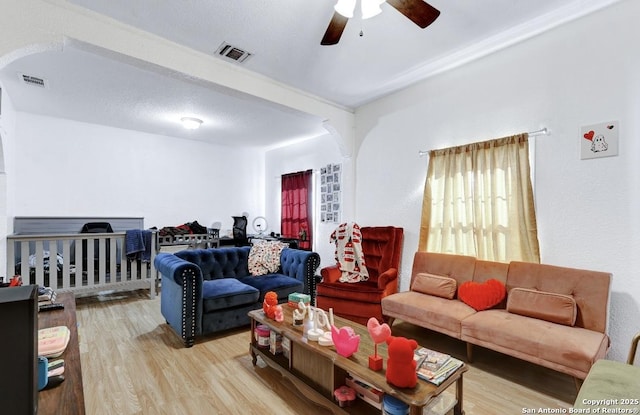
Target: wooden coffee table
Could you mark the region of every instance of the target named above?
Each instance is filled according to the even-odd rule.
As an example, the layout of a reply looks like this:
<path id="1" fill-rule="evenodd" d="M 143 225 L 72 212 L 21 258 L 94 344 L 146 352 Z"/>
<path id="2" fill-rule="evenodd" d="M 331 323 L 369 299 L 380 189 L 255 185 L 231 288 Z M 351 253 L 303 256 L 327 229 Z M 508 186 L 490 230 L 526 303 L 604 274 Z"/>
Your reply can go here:
<path id="1" fill-rule="evenodd" d="M 39 392 L 38 415 L 56 415 L 54 414 L 77 415 L 84 415 L 85 411 L 81 365 L 76 315 L 76 305 L 73 293 L 58 293 L 56 301 L 64 304 L 64 309 L 38 313 L 39 329 L 63 325 L 69 328 L 70 332 L 69 342 L 64 352 L 60 357 L 64 362 L 65 369 L 64 374 L 65 379 L 59 386 Z"/>
<path id="2" fill-rule="evenodd" d="M 278 371 L 294 385 L 299 392 L 318 405 L 327 409 L 336 414 L 379 414 L 380 410 L 358 398 L 352 406 L 340 407 L 333 399 L 333 390 L 345 384 L 345 380 L 350 374 L 370 384 L 376 388 L 408 404 L 412 415 L 422 414 L 424 407 L 445 390 L 455 383 L 457 403 L 454 408 L 455 415 L 463 415 L 463 375 L 468 369 L 466 365 L 462 366 L 441 384 L 437 386 L 419 379 L 416 388 L 398 388 L 387 383 L 384 369 L 377 372 L 368 368 L 368 357 L 374 354 L 374 345 L 365 326 L 339 317 L 334 318 L 336 327 L 351 326 L 360 337 L 360 344 L 357 352 L 348 358 L 337 354 L 334 346 L 321 346 L 316 342 L 307 339 L 306 330 L 308 326 L 292 326 L 292 309 L 284 304 L 284 321 L 280 323 L 266 317 L 262 310 L 255 310 L 248 313 L 251 321 L 251 330 L 250 353 L 255 366 L 258 355 L 268 365 Z M 289 356 L 271 353 L 269 348 L 259 347 L 254 333 L 258 324 L 264 324 L 273 331 L 289 339 L 290 347 Z M 378 355 L 383 357 L 386 369 L 387 351 L 386 344 L 378 344 Z"/>

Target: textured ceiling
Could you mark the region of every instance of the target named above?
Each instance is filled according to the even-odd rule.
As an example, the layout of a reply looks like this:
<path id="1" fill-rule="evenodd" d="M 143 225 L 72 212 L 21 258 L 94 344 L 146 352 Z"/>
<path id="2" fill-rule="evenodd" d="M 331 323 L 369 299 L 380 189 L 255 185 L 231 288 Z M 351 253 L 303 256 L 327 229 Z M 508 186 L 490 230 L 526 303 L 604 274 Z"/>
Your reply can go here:
<path id="1" fill-rule="evenodd" d="M 216 144 L 236 146 L 271 146 L 294 140 L 305 139 L 327 133 L 319 118 L 225 88 L 210 84 L 136 62 L 127 63 L 127 58 L 114 59 L 88 50 L 79 44 L 67 42 L 62 52 L 56 51 L 33 54 L 15 61 L 0 71 L 0 79 L 9 93 L 16 110 L 156 134 L 206 141 Z M 187 115 L 203 119 L 203 125 L 197 130 L 185 130 L 178 120 Z M 47 80 L 46 88 L 24 84 L 18 74 L 33 75 Z"/>
<path id="2" fill-rule="evenodd" d="M 320 46 L 320 40 L 333 13 L 334 0 L 190 0 L 172 1 L 150 0 L 68 0 L 74 4 L 204 53 L 214 55 L 221 43 L 226 42 L 254 54 L 239 66 L 348 108 L 354 108 L 424 78 L 492 52 L 619 0 L 429 0 L 430 4 L 441 11 L 440 17 L 429 27 L 421 29 L 387 4 L 382 5 L 383 13 L 364 22 L 356 16 L 350 20 L 338 46 Z M 284 140 L 301 139 L 325 133 L 320 119 L 263 100 L 135 62 L 71 43 L 61 52 L 48 52 L 21 58 L 0 70 L 0 79 L 18 110 L 156 133 L 237 145 L 273 145 Z M 185 133 L 175 121 L 180 114 L 194 113 L 205 121 L 201 130 Z M 19 71 L 46 78 L 51 82 L 47 90 L 40 90 L 17 83 Z"/>

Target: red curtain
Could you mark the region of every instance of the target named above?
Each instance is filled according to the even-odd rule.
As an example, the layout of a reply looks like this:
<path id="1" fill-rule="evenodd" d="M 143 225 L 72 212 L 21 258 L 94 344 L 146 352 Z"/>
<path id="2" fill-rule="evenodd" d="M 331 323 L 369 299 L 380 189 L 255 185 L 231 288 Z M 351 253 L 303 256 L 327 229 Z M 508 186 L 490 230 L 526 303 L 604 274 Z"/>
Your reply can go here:
<path id="1" fill-rule="evenodd" d="M 300 239 L 299 245 L 301 249 L 312 250 L 312 208 L 311 204 L 312 180 L 312 170 L 282 175 L 282 179 L 281 187 L 282 191 L 281 198 L 281 233 L 283 237 Z"/>

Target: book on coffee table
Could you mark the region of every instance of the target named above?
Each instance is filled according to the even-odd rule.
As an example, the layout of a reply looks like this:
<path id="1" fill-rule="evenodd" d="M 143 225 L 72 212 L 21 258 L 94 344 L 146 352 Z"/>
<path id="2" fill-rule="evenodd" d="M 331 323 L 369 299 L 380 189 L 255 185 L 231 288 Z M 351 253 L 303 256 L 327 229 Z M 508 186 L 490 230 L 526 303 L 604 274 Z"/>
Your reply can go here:
<path id="1" fill-rule="evenodd" d="M 416 368 L 417 374 L 420 378 L 436 385 L 441 383 L 450 375 L 464 363 L 458 359 L 454 358 L 448 354 L 422 347 L 415 352 L 414 358 L 416 361 Z"/>
<path id="2" fill-rule="evenodd" d="M 65 326 L 56 326 L 54 327 L 44 328 L 38 330 L 38 355 L 49 358 L 58 357 L 64 352 L 68 344 L 70 337 L 70 330 Z"/>
<path id="3" fill-rule="evenodd" d="M 50 304 L 56 301 L 57 295 L 57 294 L 54 290 L 49 287 L 38 287 L 38 304 L 41 305 L 46 304 Z"/>

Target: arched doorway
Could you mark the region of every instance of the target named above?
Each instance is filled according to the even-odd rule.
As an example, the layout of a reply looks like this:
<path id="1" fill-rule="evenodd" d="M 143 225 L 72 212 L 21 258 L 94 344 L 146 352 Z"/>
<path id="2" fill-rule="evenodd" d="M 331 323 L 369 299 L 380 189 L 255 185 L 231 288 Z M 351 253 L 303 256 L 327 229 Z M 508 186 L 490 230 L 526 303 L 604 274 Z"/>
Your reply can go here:
<path id="1" fill-rule="evenodd" d="M 2 132 L 0 130 L 0 276 L 4 276 L 6 282 L 11 275 L 5 275 L 6 265 L 6 254 L 7 250 L 6 243 L 7 231 L 8 227 L 7 220 L 7 192 L 6 179 Z"/>

